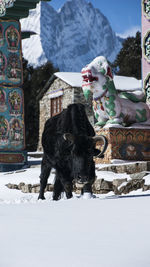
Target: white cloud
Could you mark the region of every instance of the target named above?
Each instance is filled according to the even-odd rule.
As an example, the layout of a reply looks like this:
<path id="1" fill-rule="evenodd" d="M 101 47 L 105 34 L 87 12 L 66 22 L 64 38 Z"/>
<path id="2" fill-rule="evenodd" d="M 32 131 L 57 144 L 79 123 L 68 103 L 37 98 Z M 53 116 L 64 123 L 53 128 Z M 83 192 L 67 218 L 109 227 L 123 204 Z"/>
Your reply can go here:
<path id="1" fill-rule="evenodd" d="M 134 36 L 134 38 L 138 30 L 139 31 L 141 32 L 141 27 L 139 26 L 135 26 L 133 27 L 132 27 L 124 32 L 125 33 L 116 33 L 116 35 L 122 38 L 125 38 Z"/>

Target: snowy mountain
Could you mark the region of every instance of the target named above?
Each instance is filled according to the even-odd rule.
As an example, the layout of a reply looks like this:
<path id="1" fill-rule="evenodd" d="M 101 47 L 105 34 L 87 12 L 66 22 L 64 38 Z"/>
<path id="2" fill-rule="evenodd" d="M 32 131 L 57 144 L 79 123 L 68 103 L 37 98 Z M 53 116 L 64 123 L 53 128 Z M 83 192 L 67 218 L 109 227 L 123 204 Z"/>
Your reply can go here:
<path id="1" fill-rule="evenodd" d="M 23 40 L 22 44 L 23 46 L 23 56 L 27 59 L 29 63 L 35 67 L 41 65 L 49 60 L 62 71 L 80 71 L 83 66 L 84 66 L 97 56 L 102 55 L 106 56 L 108 60 L 113 61 L 122 46 L 120 38 L 116 36 L 110 25 L 110 24 L 106 17 L 97 9 L 93 7 L 91 3 L 88 3 L 84 0 L 70 0 L 72 1 L 67 1 L 59 11 L 55 11 L 47 2 L 41 2 L 38 4 L 36 9 L 30 11 L 29 17 L 21 20 L 21 25 L 22 31 L 34 31 L 36 34 L 27 39 Z"/>

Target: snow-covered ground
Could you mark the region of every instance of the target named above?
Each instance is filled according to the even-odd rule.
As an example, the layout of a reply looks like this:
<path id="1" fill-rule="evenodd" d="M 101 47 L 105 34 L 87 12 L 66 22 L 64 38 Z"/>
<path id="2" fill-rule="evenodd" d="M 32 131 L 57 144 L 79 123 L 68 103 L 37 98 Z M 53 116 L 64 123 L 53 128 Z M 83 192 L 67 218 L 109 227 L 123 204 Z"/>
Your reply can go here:
<path id="1" fill-rule="evenodd" d="M 40 166 L 35 166 L 21 171 L 6 173 L 0 173 L 0 238 L 1 242 L 0 249 L 0 267 L 79 267 L 150 267 L 150 261 L 149 253 L 150 245 L 150 191 L 143 192 L 139 190 L 124 196 L 118 197 L 111 193 L 103 195 L 96 195 L 95 198 L 89 199 L 80 198 L 77 194 L 72 199 L 68 200 L 64 198 L 58 201 L 52 201 L 52 193 L 46 192 L 46 201 L 38 201 L 35 193 L 25 194 L 18 190 L 8 189 L 5 185 L 9 183 L 14 183 L 19 184 L 20 182 L 31 183 L 39 183 Z M 111 172 L 97 171 L 98 178 L 105 178 L 105 180 L 112 180 L 116 178 L 131 178 L 126 173 L 122 174 L 116 174 Z M 147 184 L 150 184 L 150 174 L 145 177 Z M 50 183 L 53 179 L 53 173 L 50 178 Z"/>

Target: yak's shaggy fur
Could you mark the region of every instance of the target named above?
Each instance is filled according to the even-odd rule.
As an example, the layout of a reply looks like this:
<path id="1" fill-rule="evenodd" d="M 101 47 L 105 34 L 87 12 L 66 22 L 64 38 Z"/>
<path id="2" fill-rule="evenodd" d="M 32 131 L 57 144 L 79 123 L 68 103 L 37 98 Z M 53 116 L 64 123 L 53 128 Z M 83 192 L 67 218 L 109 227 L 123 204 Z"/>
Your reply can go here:
<path id="1" fill-rule="evenodd" d="M 56 169 L 56 174 L 54 186 L 53 199 L 58 200 L 61 196 L 61 192 L 65 191 L 67 198 L 72 198 L 72 190 L 73 186 L 72 181 L 76 179 L 86 184 L 83 187 L 83 192 L 92 192 L 92 185 L 95 179 L 95 165 L 93 160 L 93 156 L 97 155 L 100 151 L 95 148 L 95 143 L 92 137 L 95 135 L 94 129 L 88 120 L 85 110 L 84 105 L 80 104 L 70 104 L 68 108 L 64 110 L 59 114 L 47 120 L 42 137 L 42 144 L 44 152 L 41 168 L 41 176 L 40 174 L 41 182 L 39 199 L 44 199 L 44 192 L 47 182 L 49 176 L 52 168 Z"/>

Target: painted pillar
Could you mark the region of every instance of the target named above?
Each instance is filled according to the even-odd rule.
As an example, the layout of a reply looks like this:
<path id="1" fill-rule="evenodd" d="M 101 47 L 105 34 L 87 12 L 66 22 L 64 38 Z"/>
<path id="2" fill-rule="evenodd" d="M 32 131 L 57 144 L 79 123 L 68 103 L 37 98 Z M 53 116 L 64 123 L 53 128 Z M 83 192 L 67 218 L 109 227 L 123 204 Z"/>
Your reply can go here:
<path id="1" fill-rule="evenodd" d="M 26 163 L 27 157 L 26 158 L 25 143 L 24 114 L 24 105 L 23 92 L 21 87 L 23 82 L 22 56 L 21 41 L 21 35 L 20 22 L 13 20 L 0 20 L 0 171 L 10 170 L 14 170 L 19 168 Z"/>
<path id="2" fill-rule="evenodd" d="M 146 100 L 149 105 L 150 103 L 150 0 L 142 0 L 142 76 L 143 88 L 145 92 L 146 96 Z"/>

